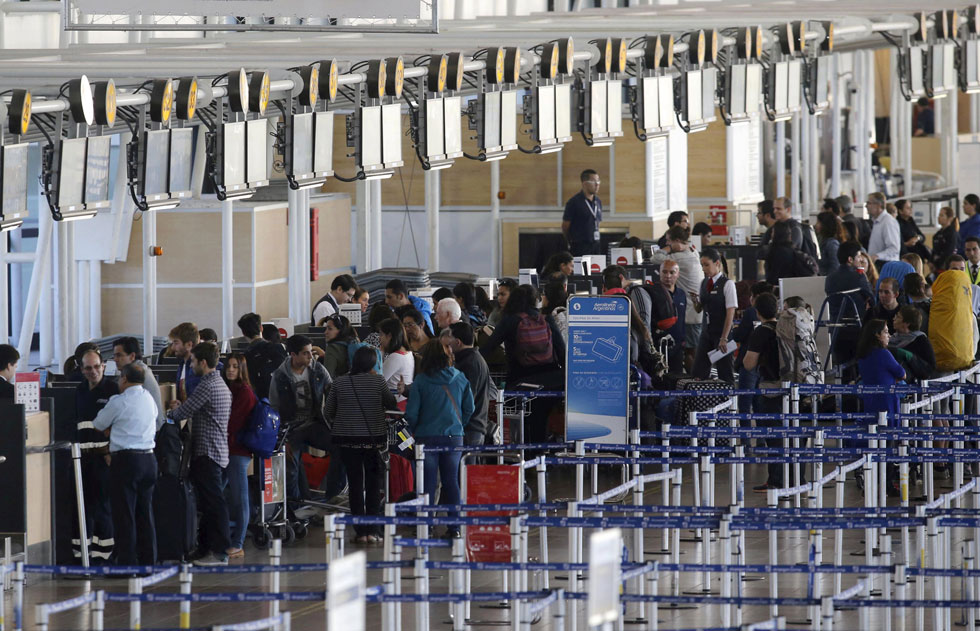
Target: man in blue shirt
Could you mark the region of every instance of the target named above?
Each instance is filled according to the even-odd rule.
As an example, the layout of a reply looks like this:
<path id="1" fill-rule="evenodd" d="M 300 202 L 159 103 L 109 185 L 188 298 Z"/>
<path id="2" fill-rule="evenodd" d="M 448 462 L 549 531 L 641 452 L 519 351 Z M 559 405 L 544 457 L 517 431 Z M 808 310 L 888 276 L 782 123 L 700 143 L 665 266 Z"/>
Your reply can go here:
<path id="1" fill-rule="evenodd" d="M 683 290 L 679 289 L 676 284 L 679 277 L 680 268 L 676 261 L 668 259 L 661 264 L 660 271 L 660 281 L 671 296 L 673 300 L 677 316 L 677 321 L 667 332 L 673 340 L 673 345 L 668 354 L 668 370 L 672 373 L 682 373 L 684 369 L 684 345 L 686 333 L 685 324 L 687 297 Z"/>
<path id="2" fill-rule="evenodd" d="M 579 256 L 593 254 L 600 254 L 600 225 L 602 218 L 602 204 L 597 195 L 600 185 L 600 179 L 596 171 L 591 169 L 586 169 L 581 174 L 582 190 L 568 200 L 565 207 L 562 223 L 562 231 L 569 244 L 569 250 L 573 256 Z"/>
<path id="3" fill-rule="evenodd" d="M 152 501 L 157 474 L 157 466 L 154 452 L 158 407 L 150 393 L 143 388 L 146 373 L 140 363 L 132 362 L 122 367 L 118 381 L 120 394 L 113 396 L 92 422 L 96 430 L 109 432 L 110 469 L 111 473 L 109 486 L 115 539 L 114 562 L 118 565 L 154 565 L 156 561 L 156 537 Z"/>
<path id="4" fill-rule="evenodd" d="M 184 401 L 190 396 L 200 380 L 191 367 L 191 350 L 201 341 L 197 326 L 190 322 L 184 322 L 174 327 L 169 334 L 169 344 L 174 355 L 179 361 L 177 380 L 177 396 L 180 401 Z"/>
<path id="5" fill-rule="evenodd" d="M 837 331 L 832 350 L 834 366 L 841 366 L 855 358 L 856 348 L 861 329 L 857 322 L 865 322 L 865 315 L 868 305 L 873 303 L 874 296 L 865 274 L 856 269 L 855 257 L 862 251 L 860 244 L 851 240 L 840 245 L 838 252 L 839 269 L 826 277 L 825 284 L 831 322 L 835 321 L 839 318 L 842 325 Z M 857 375 L 852 368 L 845 376 L 844 383 Z"/>
<path id="6" fill-rule="evenodd" d="M 967 219 L 960 223 L 959 236 L 959 245 L 958 250 L 960 254 L 964 254 L 965 250 L 965 242 L 968 237 L 980 237 L 980 214 L 977 213 L 980 208 L 980 197 L 972 193 L 964 196 L 963 203 L 963 209 Z"/>

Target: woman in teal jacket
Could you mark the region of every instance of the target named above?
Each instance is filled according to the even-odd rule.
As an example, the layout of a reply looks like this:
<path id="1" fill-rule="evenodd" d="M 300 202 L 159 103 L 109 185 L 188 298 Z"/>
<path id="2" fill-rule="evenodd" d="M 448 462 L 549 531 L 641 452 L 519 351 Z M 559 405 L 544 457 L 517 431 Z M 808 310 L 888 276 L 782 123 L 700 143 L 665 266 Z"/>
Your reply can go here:
<path id="1" fill-rule="evenodd" d="M 438 340 L 432 340 L 423 347 L 421 353 L 421 373 L 416 375 L 408 397 L 405 417 L 417 441 L 427 447 L 446 446 L 462 447 L 464 428 L 474 411 L 474 401 L 468 381 L 460 371 L 452 367 L 453 361 L 450 351 Z M 460 503 L 458 472 L 461 455 L 460 451 L 432 453 L 426 450 L 424 464 L 424 492 L 433 500 L 440 477 L 442 485 L 441 503 L 453 505 Z M 447 537 L 459 538 L 459 527 L 449 527 Z"/>

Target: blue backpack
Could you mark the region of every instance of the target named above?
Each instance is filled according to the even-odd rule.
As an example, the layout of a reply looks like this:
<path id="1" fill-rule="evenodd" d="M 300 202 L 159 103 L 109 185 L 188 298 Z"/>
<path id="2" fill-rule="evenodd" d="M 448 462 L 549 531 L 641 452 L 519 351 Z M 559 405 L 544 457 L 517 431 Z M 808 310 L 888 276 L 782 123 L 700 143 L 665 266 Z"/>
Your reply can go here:
<path id="1" fill-rule="evenodd" d="M 267 398 L 261 398 L 255 405 L 250 415 L 246 426 L 240 432 L 238 438 L 240 443 L 256 455 L 263 458 L 269 457 L 275 452 L 280 426 L 280 415 L 271 405 Z"/>

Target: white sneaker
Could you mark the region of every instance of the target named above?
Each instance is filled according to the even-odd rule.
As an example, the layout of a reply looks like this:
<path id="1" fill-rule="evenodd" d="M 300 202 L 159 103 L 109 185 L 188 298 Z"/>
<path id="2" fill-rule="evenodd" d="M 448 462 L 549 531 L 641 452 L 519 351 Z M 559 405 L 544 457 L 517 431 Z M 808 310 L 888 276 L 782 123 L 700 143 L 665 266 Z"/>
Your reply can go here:
<path id="1" fill-rule="evenodd" d="M 198 559 L 192 563 L 196 566 L 206 567 L 221 566 L 228 566 L 228 556 L 225 554 L 219 555 L 212 552 L 202 558 Z"/>

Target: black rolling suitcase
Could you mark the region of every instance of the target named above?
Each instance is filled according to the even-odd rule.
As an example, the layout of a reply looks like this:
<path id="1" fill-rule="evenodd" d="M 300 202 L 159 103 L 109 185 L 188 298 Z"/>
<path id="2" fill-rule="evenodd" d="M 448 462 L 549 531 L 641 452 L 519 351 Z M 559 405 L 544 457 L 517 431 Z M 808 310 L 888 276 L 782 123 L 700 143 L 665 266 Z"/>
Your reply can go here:
<path id="1" fill-rule="evenodd" d="M 195 495 L 190 481 L 171 475 L 165 475 L 158 478 L 154 492 L 153 505 L 158 550 L 157 555 L 161 562 L 170 561 L 177 562 L 186 560 L 196 547 L 197 527 L 197 512 Z"/>

